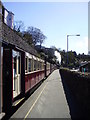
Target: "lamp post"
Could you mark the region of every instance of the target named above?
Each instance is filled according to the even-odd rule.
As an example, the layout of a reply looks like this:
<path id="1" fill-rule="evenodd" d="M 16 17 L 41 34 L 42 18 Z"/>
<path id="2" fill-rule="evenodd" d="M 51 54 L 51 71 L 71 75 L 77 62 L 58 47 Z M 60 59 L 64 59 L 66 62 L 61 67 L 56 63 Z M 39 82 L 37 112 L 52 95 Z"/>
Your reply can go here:
<path id="1" fill-rule="evenodd" d="M 80 36 L 80 34 L 75 34 L 77 35 L 67 35 L 67 68 L 68 66 L 68 37 L 71 36 Z"/>

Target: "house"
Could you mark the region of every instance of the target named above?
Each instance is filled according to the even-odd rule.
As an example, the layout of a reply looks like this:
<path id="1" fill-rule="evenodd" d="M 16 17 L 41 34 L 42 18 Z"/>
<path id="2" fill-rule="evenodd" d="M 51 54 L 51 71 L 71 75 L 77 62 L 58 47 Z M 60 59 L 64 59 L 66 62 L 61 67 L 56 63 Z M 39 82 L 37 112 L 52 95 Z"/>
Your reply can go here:
<path id="1" fill-rule="evenodd" d="M 83 72 L 90 72 L 90 61 L 86 62 L 81 63 L 81 64 L 79 68 L 80 71 Z"/>

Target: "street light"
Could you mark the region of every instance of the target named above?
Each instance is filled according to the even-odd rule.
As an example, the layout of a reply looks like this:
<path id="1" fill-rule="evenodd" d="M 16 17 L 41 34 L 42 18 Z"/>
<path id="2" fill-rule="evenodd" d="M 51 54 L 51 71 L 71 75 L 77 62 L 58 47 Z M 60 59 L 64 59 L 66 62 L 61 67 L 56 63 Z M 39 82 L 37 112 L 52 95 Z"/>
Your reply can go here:
<path id="1" fill-rule="evenodd" d="M 67 68 L 68 66 L 68 37 L 71 36 L 80 36 L 80 34 L 75 34 L 77 35 L 67 35 Z"/>

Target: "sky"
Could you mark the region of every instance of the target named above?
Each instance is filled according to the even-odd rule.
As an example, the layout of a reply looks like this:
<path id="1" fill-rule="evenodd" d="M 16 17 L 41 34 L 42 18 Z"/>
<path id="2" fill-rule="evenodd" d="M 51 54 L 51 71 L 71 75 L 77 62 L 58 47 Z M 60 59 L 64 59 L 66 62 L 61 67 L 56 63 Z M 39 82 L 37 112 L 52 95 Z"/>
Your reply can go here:
<path id="1" fill-rule="evenodd" d="M 76 54 L 83 53 L 88 54 L 88 2 L 4 2 L 4 0 L 2 0 L 3 3 L 6 8 L 14 13 L 14 21 L 19 21 L 19 20 L 23 21 L 26 28 L 30 26 L 32 26 L 40 29 L 47 38 L 43 44 L 43 45 L 47 47 L 56 46 L 54 47 L 59 48 L 62 50 L 67 50 L 67 35 L 73 35 L 80 34 L 80 36 L 70 36 L 68 37 L 69 45 L 69 50 L 75 51 L 78 53 Z"/>

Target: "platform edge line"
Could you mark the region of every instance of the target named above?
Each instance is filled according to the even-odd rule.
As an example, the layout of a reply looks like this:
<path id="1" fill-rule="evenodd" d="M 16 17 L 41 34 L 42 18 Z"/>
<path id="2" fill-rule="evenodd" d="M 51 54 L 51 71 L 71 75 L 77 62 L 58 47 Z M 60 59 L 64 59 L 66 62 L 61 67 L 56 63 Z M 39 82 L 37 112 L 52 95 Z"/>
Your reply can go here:
<path id="1" fill-rule="evenodd" d="M 24 118 L 24 120 L 25 120 L 35 105 L 43 92 L 46 87 L 47 83 L 46 84 L 42 90 L 37 98 L 27 113 Z"/>

